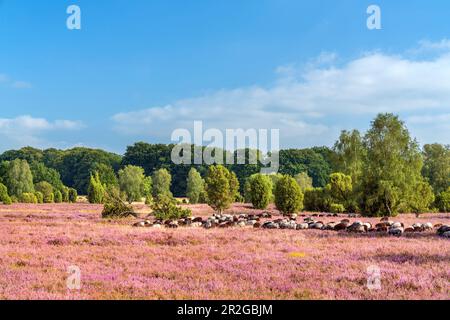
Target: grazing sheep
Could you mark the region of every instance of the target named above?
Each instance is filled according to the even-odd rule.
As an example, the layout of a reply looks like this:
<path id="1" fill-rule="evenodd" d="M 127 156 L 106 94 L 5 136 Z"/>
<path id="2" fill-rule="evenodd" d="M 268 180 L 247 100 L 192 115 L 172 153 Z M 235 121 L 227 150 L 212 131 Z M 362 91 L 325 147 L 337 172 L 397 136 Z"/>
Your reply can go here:
<path id="1" fill-rule="evenodd" d="M 442 237 L 449 238 L 450 238 L 450 231 L 446 231 L 448 232 L 444 232 L 442 235 Z"/>
<path id="2" fill-rule="evenodd" d="M 325 225 L 321 222 L 318 222 L 313 224 L 309 227 L 312 229 L 319 229 L 319 230 L 323 228 L 324 226 Z"/>
<path id="3" fill-rule="evenodd" d="M 336 224 L 334 228 L 335 232 L 336 231 L 346 230 L 349 224 L 350 223 L 345 222 L 341 222 L 341 223 Z"/>
<path id="4" fill-rule="evenodd" d="M 309 225 L 306 223 L 299 223 L 301 224 L 297 224 L 296 229 L 299 230 L 304 230 L 309 229 Z"/>
<path id="5" fill-rule="evenodd" d="M 404 231 L 403 227 L 399 227 L 397 228 L 393 228 L 389 229 L 389 234 L 395 236 L 400 236 L 402 235 Z"/>
<path id="6" fill-rule="evenodd" d="M 450 231 L 450 225 L 444 225 L 440 227 L 437 231 L 438 235 L 443 236 L 444 236 L 444 234 Z"/>
<path id="7" fill-rule="evenodd" d="M 146 225 L 144 221 L 140 221 L 142 222 L 138 222 L 134 224 L 133 223 L 133 227 L 145 227 L 145 225 Z"/>
<path id="8" fill-rule="evenodd" d="M 403 223 L 396 222 L 391 225 L 389 226 L 393 229 L 395 229 L 404 227 L 403 224 Z"/>
<path id="9" fill-rule="evenodd" d="M 427 230 L 432 230 L 433 228 L 433 224 L 429 222 L 424 224 L 423 225 L 424 229 Z"/>

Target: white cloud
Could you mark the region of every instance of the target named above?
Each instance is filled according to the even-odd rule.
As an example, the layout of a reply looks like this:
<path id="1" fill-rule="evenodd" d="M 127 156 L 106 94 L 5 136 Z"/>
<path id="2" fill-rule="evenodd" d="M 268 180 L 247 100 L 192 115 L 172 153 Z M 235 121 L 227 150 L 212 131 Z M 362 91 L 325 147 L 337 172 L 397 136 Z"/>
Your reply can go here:
<path id="1" fill-rule="evenodd" d="M 18 89 L 27 89 L 32 88 L 32 87 L 31 83 L 24 81 L 14 81 L 11 85 L 13 88 Z"/>
<path id="2" fill-rule="evenodd" d="M 28 115 L 24 115 L 14 118 L 0 118 L 0 137 L 2 141 L 7 141 L 7 147 L 20 147 L 28 145 L 44 147 L 45 146 L 51 146 L 51 143 L 44 137 L 46 133 L 50 133 L 75 130 L 80 129 L 84 127 L 83 123 L 79 121 L 63 120 L 50 121 L 43 118 L 35 118 Z"/>
<path id="3" fill-rule="evenodd" d="M 142 110 L 117 114 L 113 117 L 118 131 L 126 134 L 143 135 L 168 139 L 172 130 L 176 128 L 191 128 L 193 120 L 203 120 L 206 126 L 222 129 L 229 128 L 280 128 L 282 146 L 304 146 L 318 144 L 330 144 L 336 137 L 338 131 L 342 128 L 337 118 L 345 119 L 347 123 L 353 121 L 355 128 L 367 127 L 367 123 L 358 123 L 359 118 L 367 119 L 380 112 L 392 112 L 407 116 L 413 114 L 419 117 L 423 114 L 447 113 L 450 109 L 450 49 L 447 40 L 439 43 L 422 43 L 421 46 L 448 48 L 436 57 L 418 59 L 406 58 L 407 54 L 401 55 L 390 55 L 379 52 L 370 53 L 341 65 L 335 65 L 336 54 L 324 54 L 306 64 L 303 68 L 293 65 L 283 66 L 277 69 L 277 79 L 271 87 L 257 86 L 222 90 L 198 97 L 183 99 L 162 107 L 157 106 Z M 431 124 L 425 128 L 432 133 L 422 140 L 433 138 Z"/>
<path id="4" fill-rule="evenodd" d="M 9 76 L 5 74 L 0 74 L 0 85 L 1 83 L 4 87 L 5 86 L 16 89 L 28 89 L 32 88 L 32 84 L 26 81 L 17 80 L 13 79 Z"/>

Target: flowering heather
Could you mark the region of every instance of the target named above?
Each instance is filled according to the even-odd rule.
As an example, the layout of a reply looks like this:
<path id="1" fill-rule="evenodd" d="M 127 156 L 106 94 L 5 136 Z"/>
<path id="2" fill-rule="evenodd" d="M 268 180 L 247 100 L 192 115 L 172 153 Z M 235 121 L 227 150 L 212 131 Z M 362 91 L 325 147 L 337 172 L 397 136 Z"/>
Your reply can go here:
<path id="1" fill-rule="evenodd" d="M 381 235 L 360 235 L 314 230 L 299 231 L 291 230 L 270 230 L 247 228 L 215 229 L 208 230 L 188 228 L 170 229 L 132 228 L 131 224 L 136 220 L 110 221 L 101 219 L 101 206 L 85 204 L 18 205 L 0 206 L 0 299 L 304 299 L 449 299 L 450 261 L 450 240 L 436 236 L 435 231 L 406 235 L 400 238 Z M 418 218 L 410 214 L 392 219 L 409 224 L 416 222 L 449 223 L 450 214 L 429 214 Z M 78 266 L 81 271 L 81 290 L 68 290 L 66 283 L 68 266 Z M 381 290 L 367 289 L 367 268 L 373 265 L 379 267 L 381 274 Z M 213 212 L 203 205 L 191 206 L 194 215 L 209 216 Z M 251 212 L 250 208 L 237 204 L 230 212 Z M 364 221 L 376 222 L 380 219 L 360 218 Z M 324 221 L 340 220 L 338 218 L 320 218 Z"/>

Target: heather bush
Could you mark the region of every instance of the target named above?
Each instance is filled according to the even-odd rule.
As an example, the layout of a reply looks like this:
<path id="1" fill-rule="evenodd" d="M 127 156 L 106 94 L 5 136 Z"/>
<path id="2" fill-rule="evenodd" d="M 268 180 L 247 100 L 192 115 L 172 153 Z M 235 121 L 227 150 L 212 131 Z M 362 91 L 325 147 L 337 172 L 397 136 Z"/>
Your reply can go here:
<path id="1" fill-rule="evenodd" d="M 277 208 L 280 212 L 284 214 L 288 214 L 295 213 L 303 209 L 303 204 L 304 196 L 296 180 L 289 176 L 285 175 L 277 182 L 275 190 L 275 204 Z"/>

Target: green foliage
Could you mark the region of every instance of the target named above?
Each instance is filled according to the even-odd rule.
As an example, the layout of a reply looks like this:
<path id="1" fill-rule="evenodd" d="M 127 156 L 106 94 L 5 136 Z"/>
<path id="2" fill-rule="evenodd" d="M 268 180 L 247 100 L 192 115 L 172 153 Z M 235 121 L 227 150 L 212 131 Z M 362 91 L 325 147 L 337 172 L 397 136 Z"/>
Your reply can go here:
<path id="1" fill-rule="evenodd" d="M 62 202 L 67 203 L 69 202 L 69 188 L 64 186 L 60 189 L 62 196 Z"/>
<path id="2" fill-rule="evenodd" d="M 250 201 L 255 209 L 266 209 L 270 203 L 273 197 L 272 190 L 273 189 L 272 180 L 266 175 L 261 174 L 252 175 L 247 181 L 248 183 L 248 189 L 247 191 L 249 195 Z"/>
<path id="3" fill-rule="evenodd" d="M 48 168 L 56 170 L 60 175 L 64 185 L 75 188 L 79 193 L 86 194 L 90 179 L 90 175 L 96 170 L 98 164 L 103 164 L 112 167 L 116 172 L 119 168 L 122 157 L 118 155 L 100 150 L 79 147 L 67 150 L 48 149 L 44 151 L 28 147 L 18 150 L 7 151 L 0 156 L 0 160 L 4 160 L 11 161 L 15 159 L 21 159 L 26 160 L 29 164 L 42 163 Z M 44 177 L 35 177 L 35 182 L 45 181 L 49 182 L 57 189 L 62 189 L 54 181 L 55 176 L 50 172 L 50 178 L 45 172 Z"/>
<path id="4" fill-rule="evenodd" d="M 37 204 L 38 202 L 38 200 L 35 194 L 33 193 L 22 193 L 22 195 L 20 197 L 20 202 L 22 203 L 33 204 Z"/>
<path id="5" fill-rule="evenodd" d="M 397 214 L 400 208 L 405 208 L 409 206 L 417 184 L 422 181 L 421 173 L 422 165 L 422 157 L 416 141 L 411 139 L 408 131 L 401 120 L 392 114 L 380 114 L 372 123 L 372 127 L 367 133 L 364 139 L 364 143 L 367 153 L 362 179 L 362 189 L 361 204 L 364 213 L 370 216 L 392 216 Z"/>
<path id="6" fill-rule="evenodd" d="M 161 197 L 159 196 L 166 195 L 172 198 L 172 194 L 170 190 L 172 178 L 170 173 L 165 169 L 159 169 L 153 173 L 152 179 L 153 185 L 153 189 L 152 194 L 154 198 Z"/>
<path id="7" fill-rule="evenodd" d="M 342 173 L 333 173 L 330 177 L 330 183 L 326 186 L 332 199 L 335 204 L 341 204 L 345 207 L 350 207 L 352 203 L 352 193 L 353 189 L 351 176 L 348 176 Z"/>
<path id="8" fill-rule="evenodd" d="M 40 204 L 44 203 L 44 196 L 41 192 L 37 191 L 36 190 L 34 194 L 36 198 L 38 204 Z"/>
<path id="9" fill-rule="evenodd" d="M 150 180 L 146 179 L 143 168 L 135 166 L 129 165 L 119 171 L 119 179 L 120 191 L 124 194 L 126 199 L 130 204 L 135 201 L 141 201 L 142 197 L 146 196 L 145 192 L 149 189 L 148 182 L 149 184 Z"/>
<path id="10" fill-rule="evenodd" d="M 54 190 L 51 184 L 47 182 L 43 181 L 38 183 L 35 185 L 35 190 L 43 194 L 43 203 L 53 203 L 54 201 Z"/>
<path id="11" fill-rule="evenodd" d="M 206 190 L 209 207 L 210 206 L 216 211 L 220 213 L 229 208 L 231 204 L 235 201 L 239 188 L 239 183 L 237 179 L 235 174 L 230 172 L 231 171 L 220 165 L 215 166 L 211 166 L 209 167 L 205 182 L 206 182 Z"/>
<path id="12" fill-rule="evenodd" d="M 450 212 L 450 187 L 445 191 L 441 192 L 436 198 L 436 205 L 440 212 Z"/>
<path id="13" fill-rule="evenodd" d="M 102 213 L 102 218 L 123 218 L 131 216 L 137 217 L 137 214 L 134 212 L 132 207 L 123 202 L 121 198 L 114 194 L 106 193 L 104 196 L 104 207 Z"/>
<path id="14" fill-rule="evenodd" d="M 187 180 L 187 190 L 186 194 L 189 199 L 189 203 L 194 204 L 195 204 L 199 203 L 201 195 L 205 190 L 204 183 L 205 185 L 205 183 L 198 171 L 194 168 L 192 168 L 189 172 Z"/>
<path id="15" fill-rule="evenodd" d="M 422 181 L 417 184 L 414 191 L 411 199 L 409 205 L 413 213 L 417 214 L 426 212 L 430 210 L 430 207 L 435 200 L 435 198 L 432 187 L 428 182 Z"/>
<path id="16" fill-rule="evenodd" d="M 16 196 L 14 195 L 10 197 L 11 203 L 15 203 L 13 204 L 19 203 L 19 198 Z"/>
<path id="17" fill-rule="evenodd" d="M 167 220 L 185 218 L 191 216 L 191 212 L 189 209 L 185 209 L 177 206 L 177 201 L 172 197 L 166 194 L 163 194 L 156 198 L 154 203 L 152 205 L 153 214 L 156 219 L 163 220 Z"/>
<path id="18" fill-rule="evenodd" d="M 277 208 L 280 212 L 284 214 L 288 214 L 295 213 L 303 209 L 303 204 L 304 196 L 299 186 L 296 181 L 291 176 L 285 175 L 277 182 L 275 190 L 275 204 Z"/>
<path id="19" fill-rule="evenodd" d="M 300 187 L 300 188 L 302 191 L 303 192 L 307 189 L 313 188 L 313 182 L 311 176 L 310 178 L 306 172 L 302 172 L 298 174 L 294 176 L 294 178 Z"/>
<path id="20" fill-rule="evenodd" d="M 280 173 L 294 176 L 302 172 L 306 172 L 313 180 L 313 187 L 323 187 L 327 184 L 329 175 L 332 173 L 332 164 L 326 159 L 329 155 L 331 151 L 317 148 L 315 149 L 298 149 L 282 150 L 279 152 L 280 162 Z"/>
<path id="21" fill-rule="evenodd" d="M 6 174 L 5 183 L 7 187 L 10 194 L 15 196 L 19 199 L 22 193 L 34 193 L 33 178 L 29 164 L 24 160 L 15 159 L 9 163 L 9 167 Z"/>
<path id="22" fill-rule="evenodd" d="M 121 156 L 101 150 L 85 148 L 76 148 L 63 151 L 53 149 L 44 151 L 44 162 L 48 166 L 57 169 L 60 173 L 64 185 L 77 189 L 77 192 L 81 194 L 87 194 L 88 189 L 90 182 L 90 177 L 98 167 L 99 164 L 104 164 L 111 167 L 115 170 L 118 170 L 121 162 Z"/>
<path id="23" fill-rule="evenodd" d="M 152 178 L 149 176 L 144 178 L 144 191 L 145 203 L 146 205 L 150 205 L 153 203 L 152 188 Z"/>
<path id="24" fill-rule="evenodd" d="M 93 167 L 92 172 L 97 172 L 99 176 L 100 181 L 106 188 L 113 187 L 119 187 L 119 182 L 115 172 L 111 165 L 104 163 L 96 163 Z"/>
<path id="25" fill-rule="evenodd" d="M 57 203 L 62 203 L 63 199 L 61 191 L 57 190 L 54 193 L 54 202 Z"/>
<path id="26" fill-rule="evenodd" d="M 54 169 L 46 167 L 43 163 L 41 163 L 35 162 L 31 164 L 31 170 L 33 177 L 33 181 L 35 184 L 42 181 L 45 181 L 49 183 L 56 189 L 60 190 L 63 188 L 63 184 L 60 177 L 60 174 Z"/>
<path id="27" fill-rule="evenodd" d="M 363 170 L 363 166 L 366 153 L 362 138 L 358 130 L 348 131 L 342 131 L 338 141 L 334 144 L 334 165 L 337 171 L 350 176 L 354 185 L 359 184 Z"/>
<path id="28" fill-rule="evenodd" d="M 69 188 L 68 194 L 68 198 L 70 203 L 76 203 L 77 201 L 78 195 L 77 190 L 73 188 Z"/>
<path id="29" fill-rule="evenodd" d="M 12 201 L 9 195 L 8 196 L 8 191 L 6 186 L 2 183 L 0 183 L 0 202 L 1 202 L 6 205 L 8 205 L 12 204 Z"/>
<path id="30" fill-rule="evenodd" d="M 450 146 L 446 146 L 439 144 L 429 144 L 424 146 L 423 154 L 424 160 L 424 165 L 422 171 L 423 176 L 428 180 L 433 188 L 435 193 L 438 194 L 444 191 L 450 187 Z"/>
<path id="31" fill-rule="evenodd" d="M 325 212 L 330 211 L 331 202 L 332 200 L 330 195 L 328 189 L 324 188 L 313 188 L 305 190 L 304 196 L 304 204 L 305 210 L 313 212 Z"/>
<path id="32" fill-rule="evenodd" d="M 96 204 L 102 204 L 105 196 L 105 188 L 103 184 L 101 182 L 98 173 L 93 173 L 95 174 L 91 175 L 90 181 L 88 189 L 88 201 L 91 203 Z"/>
<path id="33" fill-rule="evenodd" d="M 344 205 L 340 204 L 338 204 L 332 203 L 330 206 L 330 212 L 333 213 L 344 213 L 346 209 L 345 209 Z"/>

